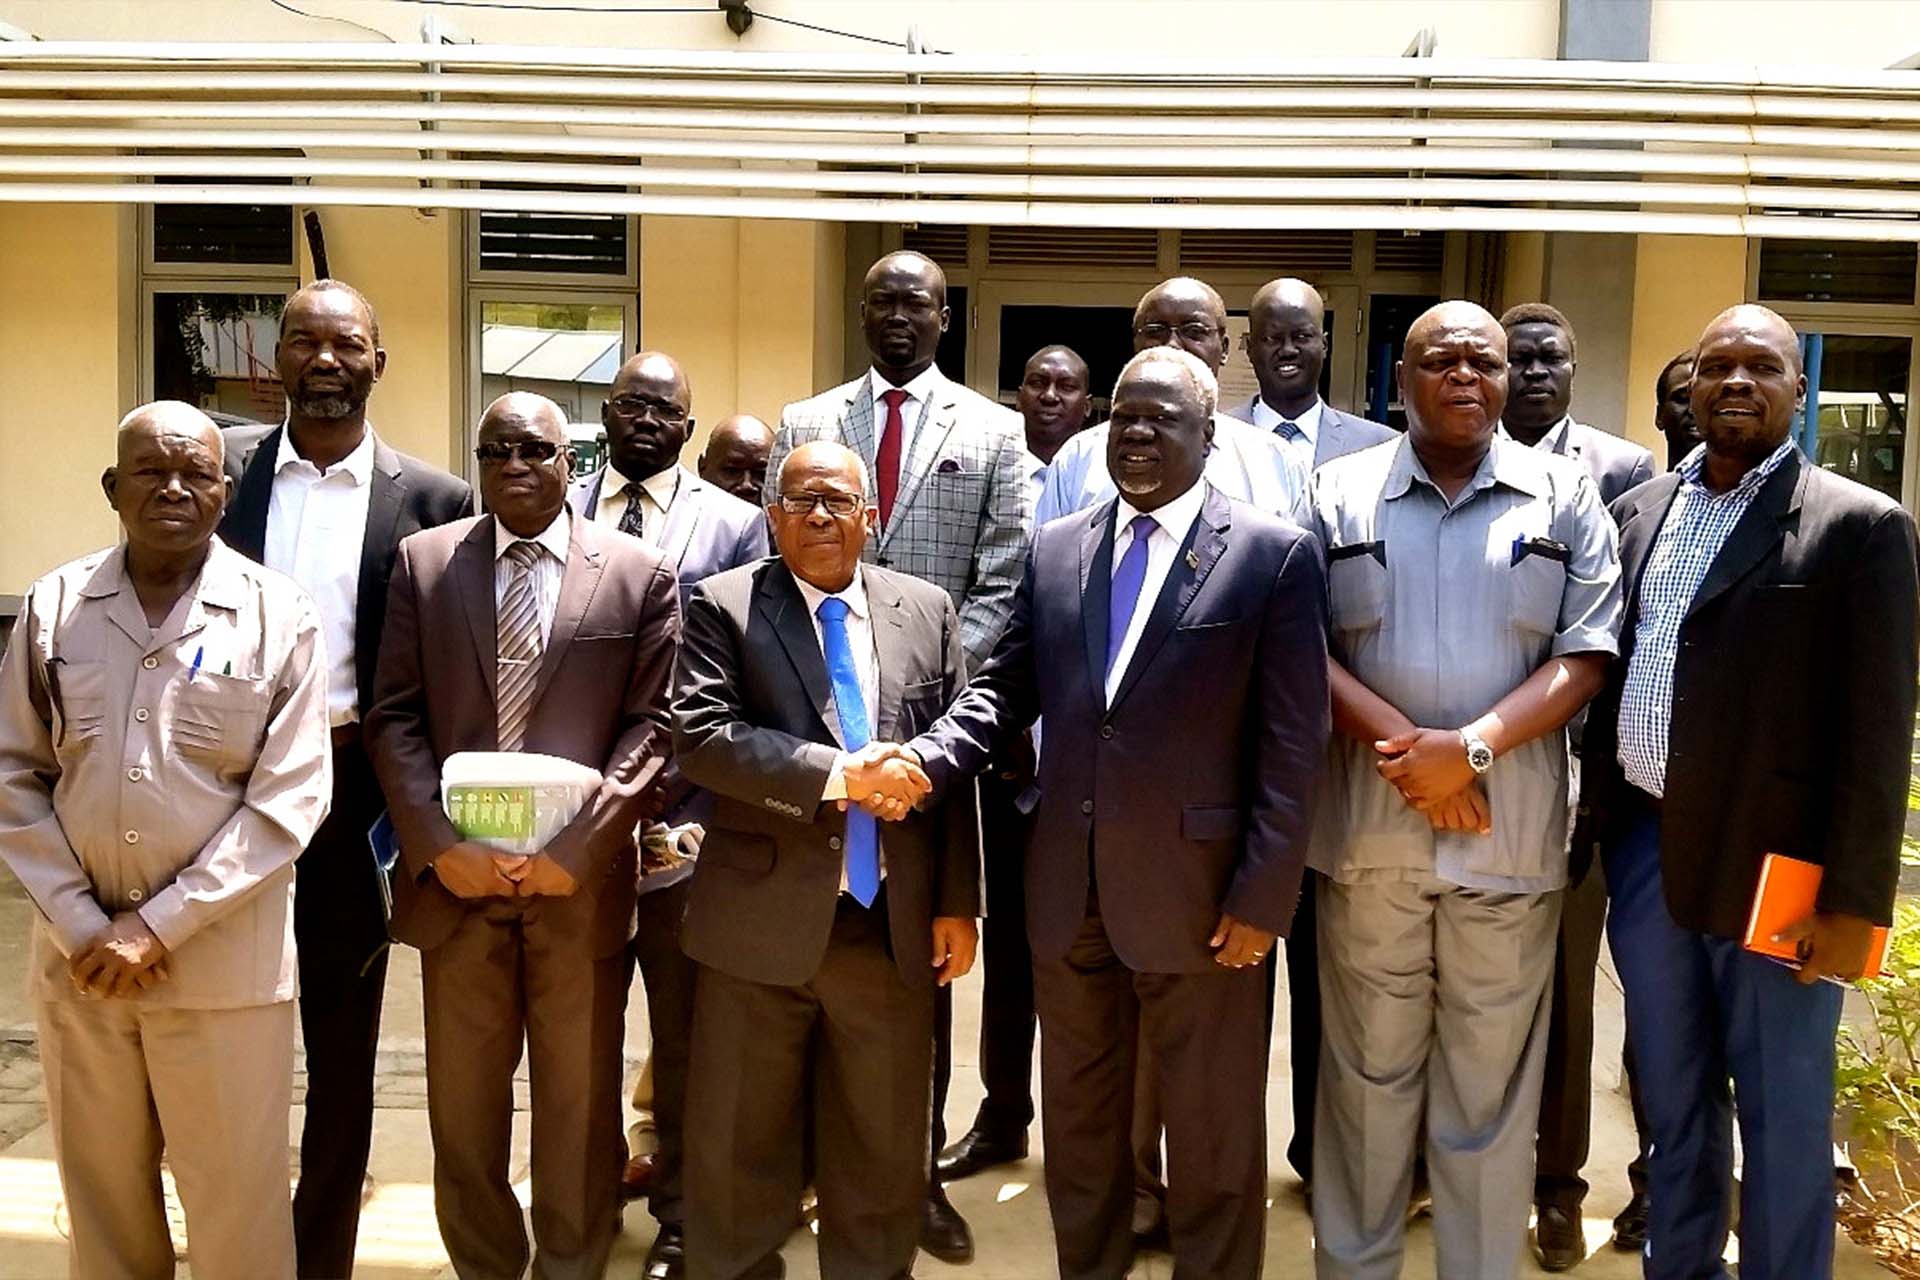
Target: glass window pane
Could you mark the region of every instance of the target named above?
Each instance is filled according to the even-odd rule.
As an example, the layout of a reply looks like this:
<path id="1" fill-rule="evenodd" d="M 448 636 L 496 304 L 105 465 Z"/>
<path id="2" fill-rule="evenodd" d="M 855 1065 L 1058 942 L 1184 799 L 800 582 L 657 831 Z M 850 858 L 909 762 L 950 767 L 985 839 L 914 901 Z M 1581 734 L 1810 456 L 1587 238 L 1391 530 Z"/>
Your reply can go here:
<path id="1" fill-rule="evenodd" d="M 225 425 L 237 422 L 279 422 L 284 415 L 284 397 L 272 359 L 284 300 L 281 295 L 214 292 L 156 292 L 153 297 L 152 360 L 155 399 L 178 399 L 201 407 Z"/>
<path id="2" fill-rule="evenodd" d="M 582 472 L 599 465 L 600 407 L 626 354 L 624 333 L 625 309 L 616 303 L 497 301 L 481 302 L 481 406 L 510 391 L 532 391 L 557 402 L 572 424 Z"/>
<path id="3" fill-rule="evenodd" d="M 1367 298 L 1368 332 L 1366 406 L 1363 416 L 1402 431 L 1406 429 L 1406 417 L 1394 376 L 1395 367 L 1403 353 L 1405 336 L 1413 321 L 1440 300 L 1437 296 L 1417 295 L 1373 294 Z"/>
<path id="4" fill-rule="evenodd" d="M 1821 466 L 1900 499 L 1903 477 L 1908 388 L 1911 364 L 1911 341 L 1903 337 L 1843 335 L 1822 335 L 1815 456 Z"/>
<path id="5" fill-rule="evenodd" d="M 1768 239 L 1762 242 L 1760 252 L 1759 297 L 1770 300 L 1911 305 L 1915 299 L 1917 247 L 1913 242 L 1865 242 Z"/>

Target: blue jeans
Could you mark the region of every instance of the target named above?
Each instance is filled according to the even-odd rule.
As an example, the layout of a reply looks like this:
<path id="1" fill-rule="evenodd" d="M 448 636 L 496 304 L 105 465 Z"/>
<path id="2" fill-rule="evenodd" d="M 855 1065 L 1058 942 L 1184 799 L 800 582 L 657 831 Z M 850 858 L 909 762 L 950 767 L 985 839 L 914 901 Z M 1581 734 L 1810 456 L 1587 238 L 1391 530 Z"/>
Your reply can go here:
<path id="1" fill-rule="evenodd" d="M 1643 1274 L 1650 1280 L 1725 1280 L 1723 1254 L 1731 1209 L 1732 1127 L 1737 1099 L 1744 1164 L 1741 1187 L 1740 1280 L 1820 1280 L 1833 1274 L 1834 1188 L 1831 1143 L 1835 1042 L 1843 991 L 1832 983 L 1799 984 L 1792 970 L 1744 950 L 1737 941 L 1681 929 L 1669 916 L 1661 882 L 1659 818 L 1650 813 L 1635 818 L 1606 850 L 1605 867 L 1611 899 L 1608 936 L 1623 986 L 1652 1144 L 1649 1189 L 1651 1208 Z"/>

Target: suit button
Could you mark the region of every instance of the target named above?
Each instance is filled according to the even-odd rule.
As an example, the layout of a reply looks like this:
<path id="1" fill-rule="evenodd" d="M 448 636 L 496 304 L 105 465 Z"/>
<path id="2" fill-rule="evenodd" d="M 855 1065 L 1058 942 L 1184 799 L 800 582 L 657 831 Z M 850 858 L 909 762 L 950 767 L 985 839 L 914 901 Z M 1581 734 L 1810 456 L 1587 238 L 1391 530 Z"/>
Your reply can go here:
<path id="1" fill-rule="evenodd" d="M 135 710 L 134 717 L 137 723 L 146 723 L 150 717 L 149 711 L 145 708 L 140 708 Z"/>
<path id="2" fill-rule="evenodd" d="M 1115 730 L 1111 724 L 1102 724 L 1100 731 L 1100 736 L 1104 739 L 1110 739 L 1114 737 Z"/>
<path id="3" fill-rule="evenodd" d="M 843 847 L 841 838 L 836 836 L 829 839 L 829 847 L 833 850 L 839 850 Z"/>
<path id="4" fill-rule="evenodd" d="M 1092 800 L 1083 800 L 1081 807 L 1081 811 L 1083 815 L 1091 816 L 1094 811 L 1094 806 Z"/>
<path id="5" fill-rule="evenodd" d="M 130 768 L 127 772 L 127 777 L 129 781 L 137 783 L 142 779 L 142 771 L 138 766 Z"/>
<path id="6" fill-rule="evenodd" d="M 143 659 L 142 667 L 147 670 L 155 670 L 159 664 L 157 657 L 149 656 Z"/>
<path id="7" fill-rule="evenodd" d="M 142 890 L 136 888 L 129 891 L 128 898 L 133 902 L 137 903 L 143 900 L 145 895 Z"/>
<path id="8" fill-rule="evenodd" d="M 124 835 L 125 843 L 129 845 L 138 845 L 140 838 L 140 834 L 135 830 L 127 830 Z"/>

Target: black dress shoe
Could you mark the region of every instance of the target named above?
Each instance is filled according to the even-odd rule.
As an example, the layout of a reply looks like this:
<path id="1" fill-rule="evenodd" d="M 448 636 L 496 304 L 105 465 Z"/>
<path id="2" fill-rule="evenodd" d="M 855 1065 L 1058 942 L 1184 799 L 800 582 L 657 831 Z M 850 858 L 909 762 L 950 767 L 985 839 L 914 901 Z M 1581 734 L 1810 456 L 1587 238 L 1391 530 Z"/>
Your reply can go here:
<path id="1" fill-rule="evenodd" d="M 1567 1271 L 1585 1260 L 1586 1252 L 1579 1215 L 1559 1206 L 1541 1205 L 1537 1207 L 1535 1242 L 1543 1269 L 1552 1272 Z"/>
<path id="2" fill-rule="evenodd" d="M 1008 1136 L 999 1136 L 977 1127 L 970 1130 L 940 1153 L 935 1168 L 941 1181 L 951 1181 L 964 1179 L 991 1167 L 1013 1163 L 1025 1158 L 1028 1153 L 1028 1138 L 1024 1131 Z"/>
<path id="3" fill-rule="evenodd" d="M 676 1224 L 662 1224 L 643 1264 L 641 1275 L 643 1280 L 683 1280 L 685 1273 L 685 1255 L 684 1228 Z"/>
<path id="4" fill-rule="evenodd" d="M 1628 1203 L 1614 1219 L 1612 1245 L 1617 1250 L 1625 1252 L 1641 1252 L 1645 1247 L 1648 1229 L 1649 1199 L 1645 1191 L 1635 1191 Z"/>
<path id="5" fill-rule="evenodd" d="M 937 1184 L 931 1187 L 926 1203 L 921 1238 L 921 1248 L 938 1260 L 949 1265 L 962 1265 L 972 1262 L 974 1255 L 974 1245 L 969 1226 Z"/>

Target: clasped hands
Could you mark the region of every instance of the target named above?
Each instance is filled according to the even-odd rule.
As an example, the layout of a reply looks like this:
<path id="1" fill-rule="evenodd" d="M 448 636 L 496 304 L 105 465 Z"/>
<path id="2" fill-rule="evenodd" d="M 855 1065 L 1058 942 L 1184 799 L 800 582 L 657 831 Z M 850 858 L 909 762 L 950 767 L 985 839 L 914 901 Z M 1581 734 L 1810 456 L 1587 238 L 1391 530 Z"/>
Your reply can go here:
<path id="1" fill-rule="evenodd" d="M 457 898 L 570 896 L 579 888 L 576 880 L 559 862 L 545 852 L 514 855 L 474 841 L 462 841 L 448 848 L 433 859 L 432 870 L 443 886 Z"/>
<path id="2" fill-rule="evenodd" d="M 121 997 L 150 989 L 167 978 L 167 949 L 136 912 L 125 912 L 113 917 L 109 924 L 69 957 L 69 975 L 75 986 L 84 996 Z"/>
<path id="3" fill-rule="evenodd" d="M 900 743 L 872 742 L 855 752 L 847 753 L 842 759 L 841 768 L 847 796 L 838 802 L 842 811 L 854 802 L 873 816 L 888 821 L 901 821 L 922 800 L 931 793 L 932 785 L 917 756 Z"/>
<path id="4" fill-rule="evenodd" d="M 1380 758 L 1375 764 L 1380 775 L 1396 788 L 1407 804 L 1427 817 L 1436 830 L 1454 830 L 1484 835 L 1491 834 L 1491 807 L 1480 779 L 1468 761 L 1464 742 L 1458 730 L 1415 728 L 1372 743 Z"/>

